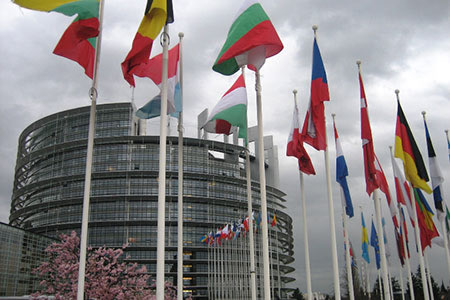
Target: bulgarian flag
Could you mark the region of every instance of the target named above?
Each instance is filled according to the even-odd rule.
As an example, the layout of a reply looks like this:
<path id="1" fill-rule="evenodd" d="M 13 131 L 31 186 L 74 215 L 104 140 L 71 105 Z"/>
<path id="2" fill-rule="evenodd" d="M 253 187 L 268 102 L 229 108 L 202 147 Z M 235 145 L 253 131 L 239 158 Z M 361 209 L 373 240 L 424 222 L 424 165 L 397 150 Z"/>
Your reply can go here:
<path id="1" fill-rule="evenodd" d="M 231 132 L 231 127 L 235 126 L 239 127 L 239 132 L 238 137 L 242 138 L 247 142 L 247 96 L 244 78 L 242 74 L 241 74 L 231 88 L 226 92 L 218 103 L 211 112 L 204 126 L 203 127 L 206 132 L 217 133 L 229 135 Z"/>
<path id="2" fill-rule="evenodd" d="M 213 66 L 213 70 L 224 75 L 231 75 L 238 71 L 241 66 L 248 65 L 251 70 L 259 70 L 264 63 L 266 58 L 277 54 L 283 49 L 283 45 L 271 21 L 257 0 L 245 0 L 234 19 L 226 40 Z"/>
<path id="3" fill-rule="evenodd" d="M 151 53 L 153 41 L 156 39 L 166 22 L 171 24 L 174 20 L 173 17 L 172 0 L 148 0 L 144 15 L 137 32 L 133 41 L 132 47 L 127 56 L 121 65 L 124 78 L 131 86 L 135 86 L 135 83 L 133 75 L 135 72 L 135 68 L 148 61 Z"/>
<path id="4" fill-rule="evenodd" d="M 68 16 L 78 15 L 72 24 L 66 30 L 55 48 L 53 53 L 70 59 L 80 64 L 85 70 L 85 74 L 93 79 L 93 75 L 95 56 L 95 48 L 96 38 L 99 33 L 99 0 L 14 0 L 14 3 L 22 7 L 34 10 L 50 12 L 53 11 L 61 13 Z"/>

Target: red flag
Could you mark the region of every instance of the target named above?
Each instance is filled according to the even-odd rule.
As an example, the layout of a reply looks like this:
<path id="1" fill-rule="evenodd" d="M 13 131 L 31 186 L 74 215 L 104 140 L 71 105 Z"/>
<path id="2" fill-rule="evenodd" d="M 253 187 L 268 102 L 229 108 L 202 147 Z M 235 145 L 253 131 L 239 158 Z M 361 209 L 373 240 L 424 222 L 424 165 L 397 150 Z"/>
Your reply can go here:
<path id="1" fill-rule="evenodd" d="M 295 156 L 298 160 L 299 170 L 306 174 L 311 175 L 315 175 L 315 171 L 310 158 L 303 145 L 302 137 L 299 131 L 299 127 L 298 110 L 296 102 L 295 105 L 293 115 L 293 119 L 288 139 L 287 149 L 286 156 Z"/>
<path id="2" fill-rule="evenodd" d="M 364 161 L 364 165 L 366 185 L 366 192 L 368 193 L 369 197 L 375 189 L 381 187 L 377 179 L 377 171 L 375 165 L 375 156 L 372 136 L 367 107 L 367 102 L 364 89 L 361 73 L 359 73 L 361 109 L 361 135 L 363 151 Z"/>
<path id="3" fill-rule="evenodd" d="M 321 55 L 317 43 L 316 39 L 314 39 L 313 50 L 312 80 L 311 85 L 311 95 L 309 107 L 303 126 L 302 131 L 303 140 L 318 150 L 325 150 L 327 146 L 326 141 L 326 128 L 325 124 L 324 101 L 329 101 L 329 93 L 326 73 L 324 67 Z"/>
<path id="4" fill-rule="evenodd" d="M 399 226 L 398 221 L 396 216 L 397 214 L 397 210 L 395 204 L 391 199 L 390 191 L 389 188 L 384 172 L 378 159 L 376 155 L 375 156 L 375 160 L 376 175 L 379 182 L 381 191 L 385 194 L 386 198 L 390 211 L 393 222 L 395 227 L 398 228 Z"/>

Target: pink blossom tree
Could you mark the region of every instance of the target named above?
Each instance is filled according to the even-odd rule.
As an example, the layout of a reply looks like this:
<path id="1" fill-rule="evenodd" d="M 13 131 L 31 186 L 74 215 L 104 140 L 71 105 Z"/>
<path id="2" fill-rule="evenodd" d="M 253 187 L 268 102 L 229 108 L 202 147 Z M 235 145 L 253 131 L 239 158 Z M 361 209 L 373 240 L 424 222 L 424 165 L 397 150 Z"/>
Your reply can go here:
<path id="1" fill-rule="evenodd" d="M 139 268 L 136 263 L 132 264 L 126 263 L 119 259 L 123 254 L 123 249 L 99 248 L 94 250 L 90 248 L 87 255 L 85 286 L 85 295 L 86 299 L 119 300 L 152 300 L 156 299 L 154 286 L 148 286 L 150 276 L 146 274 L 146 270 L 145 266 Z M 61 242 L 50 245 L 45 251 L 48 255 L 49 260 L 43 263 L 33 271 L 44 278 L 41 282 L 42 289 L 32 295 L 32 298 L 40 298 L 45 295 L 53 295 L 57 299 L 76 299 L 79 263 L 79 246 L 80 242 L 79 238 L 74 231 L 69 235 L 62 234 L 60 237 Z M 168 281 L 165 286 L 165 300 L 172 300 L 176 299 L 176 288 Z"/>

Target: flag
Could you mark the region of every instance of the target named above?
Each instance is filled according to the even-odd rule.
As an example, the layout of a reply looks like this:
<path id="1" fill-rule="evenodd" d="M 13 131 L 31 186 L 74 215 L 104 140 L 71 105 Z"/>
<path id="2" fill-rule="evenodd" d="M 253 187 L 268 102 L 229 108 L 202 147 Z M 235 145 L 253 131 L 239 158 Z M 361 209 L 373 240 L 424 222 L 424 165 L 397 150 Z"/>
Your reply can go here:
<path id="1" fill-rule="evenodd" d="M 71 16 L 78 15 L 65 31 L 53 52 L 54 54 L 68 58 L 76 62 L 85 69 L 85 74 L 92 79 L 94 70 L 96 39 L 99 33 L 99 0 L 47 0 L 43 1 L 31 0 L 14 0 L 13 2 L 22 7 L 34 10 L 50 12 L 53 11 L 61 13 L 67 16 Z"/>
<path id="2" fill-rule="evenodd" d="M 246 232 L 250 231 L 249 230 L 249 218 L 248 216 L 244 219 L 243 223 L 245 231 Z"/>
<path id="3" fill-rule="evenodd" d="M 441 191 L 441 187 L 444 180 L 443 176 L 440 169 L 431 139 L 425 119 L 424 120 L 425 132 L 426 136 L 428 155 L 429 161 L 430 175 L 432 183 L 433 195 L 435 207 L 438 215 L 438 219 L 441 220 L 445 215 L 443 207 L 443 199 Z"/>
<path id="4" fill-rule="evenodd" d="M 127 56 L 121 65 L 124 78 L 131 86 L 135 86 L 135 83 L 133 75 L 135 73 L 135 69 L 141 65 L 147 62 L 150 56 L 153 42 L 159 34 L 165 23 L 173 23 L 173 17 L 172 0 L 147 0 L 147 4 L 143 18 L 133 41 L 132 47 Z"/>
<path id="5" fill-rule="evenodd" d="M 397 210 L 395 204 L 391 199 L 390 191 L 389 188 L 384 172 L 378 159 L 376 155 L 375 156 L 375 167 L 380 190 L 385 194 L 388 204 L 393 222 L 395 227 L 398 228 L 399 225 L 397 219 L 396 214 L 397 216 Z"/>
<path id="6" fill-rule="evenodd" d="M 167 99 L 168 103 L 167 108 L 167 112 L 173 116 L 178 118 L 178 113 L 182 111 L 182 105 L 180 81 L 180 64 L 179 59 L 180 55 L 179 50 L 179 44 L 178 44 L 168 51 L 168 79 L 167 84 L 168 90 Z M 147 61 L 147 62 L 137 66 L 134 70 L 134 75 L 141 77 L 149 77 L 161 90 L 162 86 L 162 53 Z M 161 97 L 158 95 L 145 105 L 147 106 L 153 101 L 157 101 L 148 108 L 154 108 L 147 114 L 151 117 L 160 115 L 160 105 Z"/>
<path id="7" fill-rule="evenodd" d="M 271 223 L 271 227 L 274 227 L 277 223 L 276 213 L 275 215 L 274 213 L 273 218 Z"/>
<path id="8" fill-rule="evenodd" d="M 419 188 L 428 193 L 433 193 L 427 183 L 429 180 L 428 176 L 421 154 L 413 136 L 408 123 L 402 109 L 399 100 L 398 102 L 398 113 L 396 126 L 395 149 L 394 153 L 396 158 L 400 158 L 403 162 L 406 178 L 414 188 Z"/>
<path id="9" fill-rule="evenodd" d="M 377 232 L 374 225 L 373 220 L 372 220 L 371 239 L 370 244 L 374 249 L 376 260 L 377 269 L 380 269 L 380 254 L 379 243 L 378 239 Z"/>
<path id="10" fill-rule="evenodd" d="M 362 234 L 362 257 L 365 259 L 367 263 L 370 263 L 370 258 L 368 250 L 368 242 L 369 244 L 368 238 L 367 231 L 363 214 L 361 211 Z"/>
<path id="11" fill-rule="evenodd" d="M 450 161 L 450 140 L 448 136 L 448 131 L 446 131 L 448 145 L 448 149 L 449 159 Z"/>
<path id="12" fill-rule="evenodd" d="M 401 234 L 401 229 L 398 230 L 399 229 L 394 228 L 395 240 L 396 238 L 397 253 L 399 257 L 400 262 L 402 266 L 404 265 L 405 253 L 404 254 L 403 242 Z M 400 230 L 400 232 L 398 231 Z"/>
<path id="13" fill-rule="evenodd" d="M 362 77 L 359 71 L 360 95 L 360 104 L 361 108 L 360 112 L 361 118 L 361 135 L 363 151 L 364 163 L 365 178 L 366 184 L 366 192 L 368 193 L 369 197 L 375 189 L 380 187 L 380 185 L 377 176 L 377 172 L 375 164 L 375 155 L 372 136 L 370 122 L 369 123 L 368 107 Z"/>
<path id="14" fill-rule="evenodd" d="M 237 79 L 232 86 L 222 97 L 210 113 L 207 120 L 203 126 L 204 130 L 208 132 L 224 134 L 228 135 L 232 132 L 231 127 L 235 126 L 239 127 L 239 132 L 238 137 L 243 138 L 247 144 L 247 95 L 244 77 L 242 73 Z"/>
<path id="15" fill-rule="evenodd" d="M 202 236 L 200 240 L 201 243 L 204 243 L 208 245 L 209 239 L 208 240 L 208 235 L 206 234 Z"/>
<path id="16" fill-rule="evenodd" d="M 385 253 L 387 258 L 391 256 L 390 249 L 388 245 L 387 235 L 385 231 L 385 220 L 383 216 L 382 218 L 382 227 L 383 235 L 383 239 L 385 246 Z"/>
<path id="17" fill-rule="evenodd" d="M 295 156 L 298 160 L 299 170 L 304 173 L 310 175 L 314 175 L 316 174 L 310 158 L 303 145 L 302 137 L 299 130 L 299 125 L 298 110 L 297 103 L 295 103 L 293 114 L 293 119 L 291 125 L 291 129 L 289 134 L 286 155 L 289 156 Z"/>
<path id="18" fill-rule="evenodd" d="M 224 75 L 231 75 L 238 71 L 241 66 L 248 65 L 251 70 L 259 70 L 262 66 L 267 58 L 277 54 L 283 49 L 283 45 L 273 25 L 261 5 L 257 0 L 245 0 L 243 4 L 240 8 L 233 21 L 226 40 L 213 66 L 213 70 Z"/>
<path id="19" fill-rule="evenodd" d="M 422 251 L 424 251 L 427 246 L 431 247 L 431 243 L 432 239 L 439 236 L 439 235 L 432 219 L 433 213 L 426 200 L 421 190 L 417 188 L 414 188 L 414 194 L 416 202 L 417 216 L 420 232 L 420 238 L 422 246 Z"/>
<path id="20" fill-rule="evenodd" d="M 325 150 L 327 146 L 326 141 L 326 127 L 325 122 L 324 101 L 329 101 L 329 93 L 326 73 L 325 70 L 320 52 L 316 39 L 314 38 L 313 48 L 312 71 L 312 76 L 309 107 L 305 119 L 302 130 L 302 134 L 304 141 L 318 150 Z"/>
<path id="21" fill-rule="evenodd" d="M 342 195 L 345 200 L 345 211 L 350 219 L 354 215 L 352 202 L 347 182 L 348 170 L 347 166 L 340 142 L 337 130 L 335 124 L 334 125 L 335 144 L 336 148 L 336 181 L 340 184 L 341 190 Z"/>

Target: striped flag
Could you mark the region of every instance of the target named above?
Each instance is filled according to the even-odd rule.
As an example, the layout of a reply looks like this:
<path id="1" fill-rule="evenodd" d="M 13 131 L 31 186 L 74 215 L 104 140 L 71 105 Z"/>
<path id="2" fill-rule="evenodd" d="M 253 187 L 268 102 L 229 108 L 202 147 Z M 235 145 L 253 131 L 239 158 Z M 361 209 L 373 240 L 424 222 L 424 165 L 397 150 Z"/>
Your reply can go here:
<path id="1" fill-rule="evenodd" d="M 416 202 L 417 216 L 420 232 L 420 238 L 422 246 L 422 251 L 424 251 L 427 246 L 431 247 L 432 239 L 439 236 L 439 234 L 436 228 L 432 218 L 433 217 L 433 213 L 426 200 L 421 190 L 417 188 L 414 188 L 414 194 Z"/>
<path id="2" fill-rule="evenodd" d="M 135 86 L 134 75 L 136 68 L 147 62 L 150 56 L 153 42 L 157 37 L 166 22 L 171 24 L 174 20 L 173 17 L 172 0 L 147 0 L 147 4 L 143 18 L 133 41 L 132 47 L 127 56 L 121 65 L 124 78 L 131 86 Z"/>
<path id="3" fill-rule="evenodd" d="M 425 118 L 424 119 L 425 133 L 426 137 L 428 154 L 430 174 L 431 179 L 432 183 L 433 195 L 435 207 L 438 215 L 438 219 L 441 220 L 445 215 L 443 207 L 443 199 L 442 195 L 441 188 L 444 178 L 441 172 L 430 136 Z"/>
<path id="4" fill-rule="evenodd" d="M 345 199 L 345 211 L 349 218 L 353 217 L 354 214 L 353 209 L 352 201 L 347 182 L 348 170 L 344 155 L 342 149 L 336 127 L 334 122 L 335 147 L 336 145 L 336 181 L 340 184 L 342 197 Z"/>
<path id="5" fill-rule="evenodd" d="M 318 150 L 325 150 L 327 146 L 326 141 L 326 127 L 325 122 L 324 101 L 330 101 L 327 78 L 323 62 L 317 42 L 316 38 L 314 38 L 313 49 L 312 77 L 311 84 L 310 101 L 308 110 L 304 122 L 302 130 L 302 134 L 304 141 Z"/>

